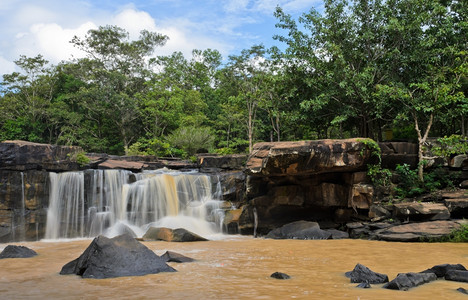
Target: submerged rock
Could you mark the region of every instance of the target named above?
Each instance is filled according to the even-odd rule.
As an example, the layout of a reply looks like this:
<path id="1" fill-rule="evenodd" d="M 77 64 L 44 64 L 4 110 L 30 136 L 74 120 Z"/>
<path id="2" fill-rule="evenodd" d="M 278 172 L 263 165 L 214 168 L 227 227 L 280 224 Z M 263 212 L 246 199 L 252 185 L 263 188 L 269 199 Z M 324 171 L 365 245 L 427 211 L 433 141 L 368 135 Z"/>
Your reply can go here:
<path id="1" fill-rule="evenodd" d="M 208 241 L 207 239 L 200 236 L 183 228 L 172 229 L 163 227 L 150 227 L 147 231 L 143 237 L 144 240 L 160 240 L 170 242 L 185 242 L 204 241 Z"/>
<path id="2" fill-rule="evenodd" d="M 389 281 L 388 277 L 387 275 L 378 273 L 371 270 L 367 267 L 363 265 L 358 263 L 352 271 L 345 273 L 345 276 L 351 279 L 351 283 L 366 283 L 379 284 L 384 283 Z"/>
<path id="3" fill-rule="evenodd" d="M 0 259 L 9 258 L 27 258 L 36 256 L 37 254 L 35 251 L 24 246 L 8 245 L 0 254 Z"/>
<path id="4" fill-rule="evenodd" d="M 356 286 L 358 288 L 371 288 L 371 285 L 367 282 L 363 282 Z"/>
<path id="5" fill-rule="evenodd" d="M 275 239 L 302 239 L 306 240 L 321 239 L 329 239 L 333 234 L 321 229 L 318 223 L 314 222 L 304 221 L 297 221 L 285 225 L 279 228 L 277 228 L 269 232 L 265 237 Z"/>
<path id="6" fill-rule="evenodd" d="M 166 251 L 161 257 L 165 262 L 174 262 L 179 263 L 192 262 L 196 260 L 194 259 L 175 252 L 170 251 Z"/>
<path id="7" fill-rule="evenodd" d="M 448 272 L 454 270 L 459 270 L 466 271 L 466 269 L 463 265 L 459 264 L 440 264 L 442 265 L 437 265 L 432 267 L 432 268 L 422 271 L 421 273 L 432 273 L 436 274 L 437 277 L 445 277 Z"/>
<path id="8" fill-rule="evenodd" d="M 436 273 L 415 273 L 411 272 L 409 273 L 401 273 L 397 275 L 397 277 L 382 287 L 389 289 L 400 290 L 407 290 L 410 288 L 418 286 L 423 284 L 428 283 L 437 279 Z"/>
<path id="9" fill-rule="evenodd" d="M 284 280 L 285 279 L 290 279 L 290 276 L 287 274 L 280 272 L 276 272 L 270 275 L 271 278 L 280 279 Z"/>
<path id="10" fill-rule="evenodd" d="M 445 276 L 445 278 L 446 280 L 462 282 L 468 282 L 468 271 L 464 270 L 449 270 Z"/>
<path id="11" fill-rule="evenodd" d="M 468 295 L 468 290 L 467 290 L 464 288 L 461 287 L 456 290 L 464 294 Z"/>
<path id="12" fill-rule="evenodd" d="M 149 274 L 155 274 L 161 272 L 175 272 L 176 270 L 166 264 L 165 261 L 145 246 L 137 241 L 129 235 L 124 234 L 110 239 L 103 236 L 97 236 L 80 257 L 64 265 L 60 273 L 61 275 L 75 274 L 87 278 L 97 278 L 95 279 L 129 276 L 139 276 Z"/>

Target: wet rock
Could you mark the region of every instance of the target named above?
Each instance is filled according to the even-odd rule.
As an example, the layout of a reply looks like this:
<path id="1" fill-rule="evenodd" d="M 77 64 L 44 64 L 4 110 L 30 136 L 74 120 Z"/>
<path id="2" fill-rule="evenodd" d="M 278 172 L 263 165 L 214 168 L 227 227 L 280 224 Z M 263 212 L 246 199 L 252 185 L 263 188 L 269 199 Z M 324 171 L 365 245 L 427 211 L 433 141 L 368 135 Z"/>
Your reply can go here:
<path id="1" fill-rule="evenodd" d="M 428 283 L 437 279 L 437 276 L 433 273 L 416 273 L 411 272 L 407 273 L 401 273 L 397 275 L 397 277 L 383 286 L 384 288 L 398 290 L 407 290 L 413 287 L 415 287 L 423 284 Z"/>
<path id="2" fill-rule="evenodd" d="M 275 239 L 303 239 L 307 240 L 318 239 L 329 239 L 332 234 L 328 232 L 321 229 L 318 223 L 314 222 L 304 221 L 295 221 L 297 222 L 290 223 L 283 226 L 275 229 L 269 232 L 265 237 Z"/>
<path id="3" fill-rule="evenodd" d="M 407 203 L 399 203 L 394 205 L 393 213 L 396 218 L 413 220 L 416 221 L 427 221 L 442 220 L 446 220 L 450 219 L 450 213 L 448 209 L 444 204 L 440 203 L 428 203 L 411 202 Z"/>
<path id="4" fill-rule="evenodd" d="M 196 260 L 194 259 L 175 252 L 170 251 L 166 251 L 161 257 L 165 262 L 172 262 L 181 263 L 192 262 Z"/>
<path id="5" fill-rule="evenodd" d="M 460 184 L 460 188 L 464 189 L 468 189 L 468 180 L 463 180 Z"/>
<path id="6" fill-rule="evenodd" d="M 185 242 L 204 241 L 208 240 L 198 235 L 183 228 L 172 229 L 163 227 L 150 227 L 147 231 L 143 237 L 144 240 L 160 240 L 170 242 Z"/>
<path id="7" fill-rule="evenodd" d="M 96 237 L 81 256 L 63 266 L 60 274 L 64 275 L 75 274 L 87 278 L 93 278 L 97 279 L 127 276 L 139 276 L 149 274 L 155 274 L 161 272 L 175 272 L 176 270 L 166 264 L 165 261 L 158 256 L 151 250 L 128 235 L 122 235 L 111 239 L 101 236 Z"/>
<path id="8" fill-rule="evenodd" d="M 358 288 L 371 288 L 371 285 L 367 282 L 363 282 L 356 286 Z"/>
<path id="9" fill-rule="evenodd" d="M 36 256 L 37 254 L 35 251 L 24 246 L 8 245 L 0 254 L 0 259 L 9 258 L 28 258 Z"/>
<path id="10" fill-rule="evenodd" d="M 468 295 L 468 290 L 467 290 L 464 288 L 461 287 L 456 290 L 464 294 Z"/>
<path id="11" fill-rule="evenodd" d="M 290 276 L 287 274 L 279 272 L 276 272 L 270 275 L 271 278 L 280 279 L 284 280 L 285 279 L 290 279 Z"/>
<path id="12" fill-rule="evenodd" d="M 463 167 L 466 160 L 468 160 L 468 156 L 466 155 L 458 155 L 450 159 L 449 164 L 450 167 L 452 168 L 456 168 L 458 169 Z"/>
<path id="13" fill-rule="evenodd" d="M 383 240 L 390 241 L 412 242 L 419 241 L 426 239 L 432 239 L 436 240 L 442 237 L 447 236 L 455 229 L 460 228 L 460 223 L 453 221 L 434 221 L 430 222 L 414 223 L 394 226 L 386 229 L 376 234 L 376 238 Z"/>
<path id="14" fill-rule="evenodd" d="M 378 284 L 388 282 L 389 280 L 387 275 L 375 272 L 371 270 L 367 267 L 363 265 L 358 263 L 352 271 L 344 273 L 346 277 L 350 278 L 352 284 L 353 283 L 367 283 Z"/>
<path id="15" fill-rule="evenodd" d="M 468 271 L 466 270 L 451 270 L 446 273 L 445 278 L 446 280 L 462 282 L 468 282 Z"/>
<path id="16" fill-rule="evenodd" d="M 369 209 L 373 202 L 374 194 L 374 188 L 372 185 L 368 184 L 361 183 L 357 183 L 352 186 L 351 191 L 351 196 L 349 200 L 348 206 L 351 207 L 359 209 Z"/>
<path id="17" fill-rule="evenodd" d="M 466 269 L 463 265 L 459 264 L 439 264 L 441 265 L 436 265 L 429 269 L 423 271 L 420 273 L 432 273 L 436 274 L 437 277 L 445 277 L 448 272 L 453 270 L 457 270 L 466 271 Z"/>

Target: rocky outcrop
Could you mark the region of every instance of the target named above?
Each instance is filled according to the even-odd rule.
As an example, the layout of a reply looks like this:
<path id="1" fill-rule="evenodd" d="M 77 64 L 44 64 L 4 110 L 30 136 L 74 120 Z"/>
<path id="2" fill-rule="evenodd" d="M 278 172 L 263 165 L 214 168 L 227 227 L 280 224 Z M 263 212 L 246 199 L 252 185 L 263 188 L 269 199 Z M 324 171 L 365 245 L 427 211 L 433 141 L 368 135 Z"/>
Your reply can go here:
<path id="1" fill-rule="evenodd" d="M 344 273 L 346 277 L 350 278 L 352 284 L 353 283 L 362 283 L 379 284 L 388 282 L 389 280 L 387 275 L 375 272 L 371 270 L 367 267 L 363 265 L 358 263 L 352 271 Z"/>
<path id="2" fill-rule="evenodd" d="M 401 273 L 397 275 L 397 277 L 385 285 L 384 288 L 398 290 L 407 290 L 414 287 L 436 280 L 437 276 L 433 273 L 414 273 L 410 272 L 408 273 Z"/>
<path id="3" fill-rule="evenodd" d="M 448 235 L 455 229 L 460 228 L 460 223 L 453 221 L 433 221 L 431 222 L 413 223 L 401 225 L 394 226 L 387 228 L 383 229 L 376 234 L 376 237 L 381 240 L 391 241 L 408 242 L 415 242 L 427 240 L 436 240 Z"/>
<path id="4" fill-rule="evenodd" d="M 148 241 L 153 240 L 155 241 L 160 240 L 170 242 L 187 242 L 204 241 L 208 240 L 204 238 L 183 228 L 172 229 L 163 227 L 150 227 L 147 231 L 143 237 L 143 239 Z"/>
<path id="5" fill-rule="evenodd" d="M 24 246 L 8 245 L 0 254 L 0 259 L 11 258 L 28 258 L 33 257 L 38 255 L 35 251 Z"/>
<path id="6" fill-rule="evenodd" d="M 128 235 L 122 235 L 111 239 L 101 236 L 95 238 L 81 256 L 63 266 L 60 275 L 76 274 L 84 278 L 93 278 L 97 279 L 127 276 L 138 276 L 163 272 L 175 272 L 176 270 L 164 263 L 166 262 L 145 246 Z"/>
<path id="7" fill-rule="evenodd" d="M 20 171 L 33 170 L 64 171 L 75 170 L 79 168 L 78 162 L 72 160 L 76 154 L 83 151 L 81 147 L 71 146 L 62 146 L 36 143 L 14 140 L 16 141 L 5 141 L 0 143 L 0 170 L 13 170 Z"/>
<path id="8" fill-rule="evenodd" d="M 269 142 L 255 144 L 246 164 L 247 173 L 252 174 L 266 176 L 293 176 L 337 172 L 347 172 L 361 170 L 365 170 L 365 165 L 371 160 L 371 152 L 362 141 L 364 139 L 349 139 L 345 140 L 322 140 L 308 141 L 286 142 Z"/>
<path id="9" fill-rule="evenodd" d="M 418 163 L 418 146 L 416 143 L 402 142 L 383 142 L 379 144 L 381 151 L 382 167 L 394 170 L 397 165 L 401 165 L 405 164 L 409 165 L 412 169 L 416 168 Z"/>
<path id="10" fill-rule="evenodd" d="M 199 167 L 202 172 L 208 172 L 224 170 L 242 170 L 244 167 L 247 159 L 247 155 L 240 154 L 224 155 L 223 156 L 211 154 L 198 154 L 197 157 L 197 163 Z"/>
<path id="11" fill-rule="evenodd" d="M 400 203 L 394 205 L 393 213 L 394 217 L 406 220 L 417 221 L 425 221 L 446 220 L 450 219 L 450 213 L 447 207 L 442 203 L 433 203 L 406 202 Z"/>

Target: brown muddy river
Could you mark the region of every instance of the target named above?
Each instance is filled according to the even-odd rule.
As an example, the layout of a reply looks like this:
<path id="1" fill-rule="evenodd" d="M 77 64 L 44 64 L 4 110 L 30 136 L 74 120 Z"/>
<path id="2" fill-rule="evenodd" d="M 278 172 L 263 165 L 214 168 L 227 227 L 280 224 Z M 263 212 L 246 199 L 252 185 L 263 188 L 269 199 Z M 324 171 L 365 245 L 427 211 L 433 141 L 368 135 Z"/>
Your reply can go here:
<path id="1" fill-rule="evenodd" d="M 358 240 L 277 240 L 255 239 L 248 237 L 234 237 L 222 240 L 188 243 L 144 242 L 146 246 L 160 255 L 169 250 L 197 259 L 197 262 L 181 264 L 169 263 L 179 272 L 154 274 L 140 277 L 125 277 L 109 279 L 83 279 L 74 275 L 59 275 L 62 266 L 80 255 L 92 240 L 79 240 L 64 242 L 26 242 L 14 244 L 27 246 L 39 253 L 37 257 L 25 259 L 0 259 L 0 299 L 292 299 L 468 299 L 468 296 L 455 290 L 460 287 L 468 288 L 468 284 L 439 280 L 405 291 L 386 290 L 375 284 L 371 289 L 359 289 L 344 276 L 344 272 L 352 270 L 357 263 L 364 264 L 374 271 L 387 274 L 391 280 L 400 272 L 418 272 L 438 264 L 447 263 L 461 263 L 468 268 L 468 244 L 432 243 L 398 243 Z M 290 280 L 277 280 L 269 277 L 275 270 L 291 275 Z M 0 244 L 0 250 L 7 245 Z"/>

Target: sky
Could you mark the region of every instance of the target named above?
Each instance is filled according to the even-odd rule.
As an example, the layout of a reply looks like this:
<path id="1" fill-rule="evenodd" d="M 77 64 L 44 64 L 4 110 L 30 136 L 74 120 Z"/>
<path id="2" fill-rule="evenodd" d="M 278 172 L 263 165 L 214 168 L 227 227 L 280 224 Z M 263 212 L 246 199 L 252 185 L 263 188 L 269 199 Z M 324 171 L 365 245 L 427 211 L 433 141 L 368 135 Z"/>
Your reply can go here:
<path id="1" fill-rule="evenodd" d="M 321 0 L 165 0 L 137 0 L 131 1 L 115 0 L 0 0 L 0 76 L 17 70 L 14 63 L 22 54 L 30 58 L 40 54 L 52 64 L 85 56 L 69 42 L 74 36 L 84 37 L 88 30 L 107 25 L 116 25 L 127 30 L 132 38 L 138 38 L 140 30 L 144 29 L 168 35 L 169 39 L 165 46 L 157 48 L 154 55 L 167 55 L 180 50 L 188 59 L 193 49 L 215 49 L 221 52 L 225 60 L 229 55 L 237 55 L 242 50 L 261 43 L 267 47 L 282 44 L 272 39 L 273 35 L 286 33 L 274 27 L 277 21 L 273 15 L 274 9 L 278 5 L 287 13 L 296 18 L 313 8 L 320 10 L 323 4 Z"/>

